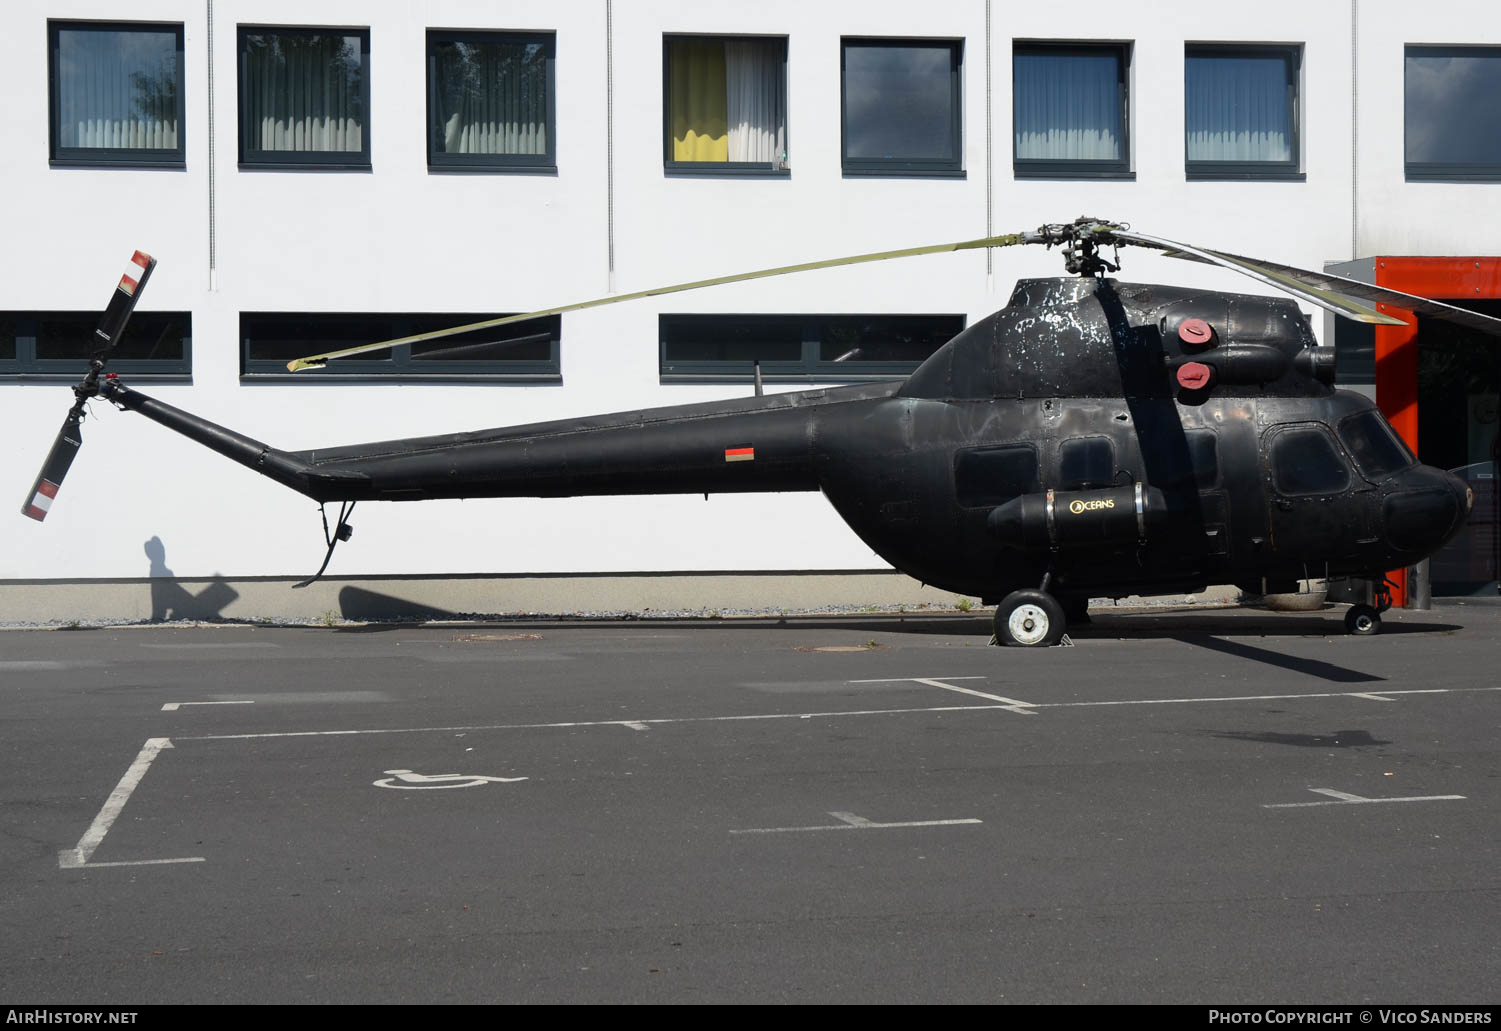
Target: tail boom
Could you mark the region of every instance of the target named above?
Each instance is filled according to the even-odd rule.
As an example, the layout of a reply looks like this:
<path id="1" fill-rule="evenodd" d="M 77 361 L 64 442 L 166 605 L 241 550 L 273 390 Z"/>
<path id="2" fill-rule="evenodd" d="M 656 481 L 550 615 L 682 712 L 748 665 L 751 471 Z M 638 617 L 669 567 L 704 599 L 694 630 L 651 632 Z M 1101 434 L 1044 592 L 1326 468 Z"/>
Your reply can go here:
<path id="1" fill-rule="evenodd" d="M 822 479 L 814 445 L 819 409 L 830 404 L 861 402 L 891 396 L 897 383 L 763 396 L 468 433 L 406 439 L 300 452 L 283 451 L 109 380 L 99 392 L 121 408 L 138 413 L 318 502 L 498 497 L 526 497 L 819 491 Z"/>

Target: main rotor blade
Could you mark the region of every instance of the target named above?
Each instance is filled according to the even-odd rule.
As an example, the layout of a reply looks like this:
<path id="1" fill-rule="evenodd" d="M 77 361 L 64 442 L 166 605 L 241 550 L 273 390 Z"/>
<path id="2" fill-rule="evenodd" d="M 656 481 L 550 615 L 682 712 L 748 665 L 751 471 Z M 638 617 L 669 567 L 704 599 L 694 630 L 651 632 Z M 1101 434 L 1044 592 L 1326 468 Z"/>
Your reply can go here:
<path id="1" fill-rule="evenodd" d="M 1316 288 L 1349 298 L 1357 298 L 1406 310 L 1459 325 L 1494 336 L 1501 336 L 1501 319 L 1429 298 L 1357 281 L 1325 272 L 1318 272 L 1264 260 L 1217 252 L 1223 257 L 1244 263 L 1253 264 Z M 1405 325 L 1402 320 L 1392 320 Z"/>
<path id="2" fill-rule="evenodd" d="M 1334 281 L 1340 277 L 1327 277 L 1310 271 L 1197 247 L 1116 228 L 1109 234 L 1121 242 L 1132 243 L 1163 251 L 1168 256 L 1200 261 L 1230 269 L 1346 318 L 1371 324 L 1406 325 L 1404 321 L 1381 313 L 1355 300 L 1344 291 L 1314 282 L 1310 277 Z"/>
<path id="3" fill-rule="evenodd" d="M 287 364 L 288 370 L 294 372 L 304 369 L 322 367 L 328 360 L 500 326 L 532 319 L 644 298 L 800 272 L 907 257 L 965 250 L 1017 245 L 1035 241 L 1020 233 L 981 238 L 973 240 L 900 249 L 772 268 L 615 295 L 384 341 L 296 359 Z"/>

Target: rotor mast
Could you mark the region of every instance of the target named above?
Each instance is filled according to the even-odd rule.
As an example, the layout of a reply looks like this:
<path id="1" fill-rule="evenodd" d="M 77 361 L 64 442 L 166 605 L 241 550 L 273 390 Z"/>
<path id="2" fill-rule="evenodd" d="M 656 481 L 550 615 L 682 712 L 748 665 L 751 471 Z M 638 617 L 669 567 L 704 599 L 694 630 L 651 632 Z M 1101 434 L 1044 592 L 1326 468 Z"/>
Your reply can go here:
<path id="1" fill-rule="evenodd" d="M 1090 217 L 1081 217 L 1072 223 L 1044 225 L 1034 232 L 1023 233 L 1024 243 L 1040 243 L 1051 249 L 1055 246 L 1061 246 L 1066 272 L 1083 277 L 1097 277 L 1120 270 L 1117 253 L 1115 263 L 1106 259 L 1098 252 L 1102 243 L 1117 246 L 1119 242 L 1113 235 L 1114 231 L 1127 229 L 1126 224 L 1117 224 Z"/>

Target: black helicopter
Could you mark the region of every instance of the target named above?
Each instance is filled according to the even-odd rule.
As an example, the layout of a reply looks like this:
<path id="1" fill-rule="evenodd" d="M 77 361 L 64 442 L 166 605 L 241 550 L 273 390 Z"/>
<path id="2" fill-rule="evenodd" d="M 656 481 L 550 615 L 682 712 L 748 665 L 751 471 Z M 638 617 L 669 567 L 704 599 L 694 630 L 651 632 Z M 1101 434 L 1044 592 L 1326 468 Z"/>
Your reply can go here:
<path id="1" fill-rule="evenodd" d="M 297 360 L 289 368 L 316 366 L 351 353 L 640 297 L 824 267 L 945 251 L 1026 244 L 1061 247 L 1070 278 L 1021 280 L 1006 308 L 970 326 L 934 353 L 906 381 L 761 395 L 737 399 L 469 432 L 291 452 L 277 449 L 142 394 L 102 371 L 155 262 L 137 252 L 97 330 L 99 350 L 22 512 L 42 519 L 80 444 L 85 402 L 96 395 L 141 414 L 323 504 L 342 502 L 327 549 L 348 538 L 354 502 L 473 497 L 821 491 L 858 535 L 892 566 L 925 583 L 996 605 L 995 632 L 1000 644 L 1054 645 L 1092 597 L 1200 591 L 1210 584 L 1234 584 L 1251 593 L 1285 592 L 1307 577 L 1356 577 L 1372 582 L 1375 604 L 1352 606 L 1344 622 L 1354 634 L 1374 634 L 1390 601 L 1384 571 L 1414 564 L 1457 533 L 1474 498 L 1461 479 L 1418 462 L 1368 398 L 1334 388 L 1334 349 L 1320 345 L 1293 300 L 1115 281 L 1119 246 L 1134 245 L 1227 267 L 1343 316 L 1369 322 L 1401 323 L 1361 301 L 1416 311 L 1501 335 L 1501 320 L 1329 275 L 1145 236 L 1121 224 L 1086 218 L 1030 232 L 779 268 L 590 301 Z"/>

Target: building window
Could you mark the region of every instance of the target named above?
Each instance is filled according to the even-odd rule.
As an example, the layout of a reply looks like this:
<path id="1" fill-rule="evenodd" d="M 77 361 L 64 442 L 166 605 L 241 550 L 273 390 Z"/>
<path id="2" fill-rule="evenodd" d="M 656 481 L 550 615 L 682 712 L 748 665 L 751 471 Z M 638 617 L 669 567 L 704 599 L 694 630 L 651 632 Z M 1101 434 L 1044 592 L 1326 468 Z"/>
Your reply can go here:
<path id="1" fill-rule="evenodd" d="M 846 175 L 902 176 L 962 176 L 961 85 L 962 43 L 912 40 L 844 39 L 841 50 L 843 170 Z"/>
<path id="2" fill-rule="evenodd" d="M 55 165 L 93 165 L 179 167 L 184 166 L 183 33 L 182 25 L 69 23 L 49 22 L 49 56 L 51 161 Z"/>
<path id="3" fill-rule="evenodd" d="M 753 378 L 757 362 L 764 380 L 773 382 L 849 382 L 898 378 L 911 374 L 918 365 L 965 327 L 963 315 L 846 315 L 664 314 L 659 317 L 661 379 L 665 382 L 704 382 L 745 381 Z"/>
<path id="4" fill-rule="evenodd" d="M 788 168 L 786 64 L 787 42 L 785 38 L 699 37 L 665 37 L 664 42 L 664 160 L 667 171 L 700 174 L 785 174 Z"/>
<path id="5" fill-rule="evenodd" d="M 1405 53 L 1404 108 L 1406 177 L 1411 180 L 1501 180 L 1501 47 L 1407 46 Z"/>
<path id="6" fill-rule="evenodd" d="M 243 28 L 239 29 L 239 61 L 240 163 L 248 167 L 369 169 L 369 31 L 361 29 Z"/>
<path id="7" fill-rule="evenodd" d="M 1017 177 L 1066 178 L 1093 177 L 1130 178 L 1128 70 L 1129 46 L 1118 44 L 1027 44 L 1016 44 L 1013 55 L 1014 171 Z"/>
<path id="8" fill-rule="evenodd" d="M 1185 135 L 1187 178 L 1197 179 L 1299 178 L 1298 81 L 1301 51 L 1298 47 L 1189 45 L 1185 57 Z"/>
<path id="9" fill-rule="evenodd" d="M 521 33 L 429 31 L 427 38 L 428 82 L 428 165 L 434 169 L 490 171 L 554 171 L 556 166 L 554 65 L 556 37 L 551 33 Z"/>
<path id="10" fill-rule="evenodd" d="M 39 378 L 76 381 L 88 372 L 88 362 L 97 347 L 96 330 L 101 319 L 98 311 L 0 311 L 0 378 Z M 109 371 L 150 379 L 186 379 L 191 372 L 191 314 L 186 312 L 137 312 L 133 314 L 109 360 Z"/>
<path id="11" fill-rule="evenodd" d="M 325 368 L 289 373 L 286 367 L 291 360 L 377 342 L 400 339 L 505 316 L 494 314 L 454 313 L 437 314 L 307 313 L 240 313 L 242 376 L 247 379 L 287 379 L 301 382 L 313 378 L 445 381 L 491 381 L 560 382 L 560 316 L 549 316 L 427 341 L 398 344 L 394 347 L 330 361 Z"/>

